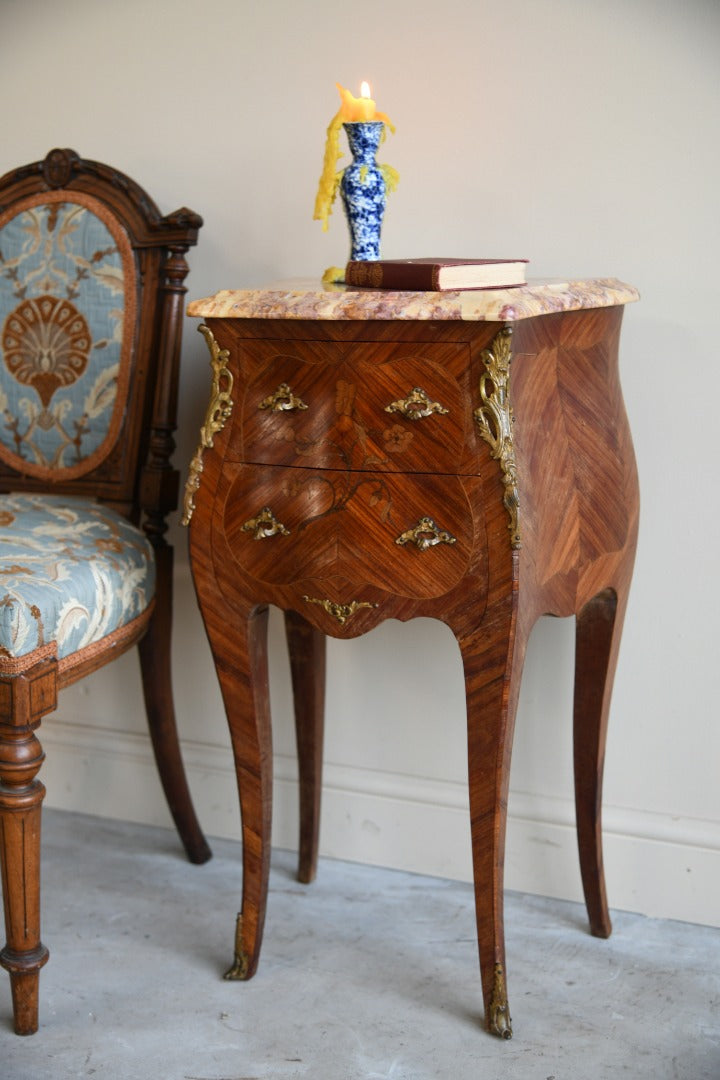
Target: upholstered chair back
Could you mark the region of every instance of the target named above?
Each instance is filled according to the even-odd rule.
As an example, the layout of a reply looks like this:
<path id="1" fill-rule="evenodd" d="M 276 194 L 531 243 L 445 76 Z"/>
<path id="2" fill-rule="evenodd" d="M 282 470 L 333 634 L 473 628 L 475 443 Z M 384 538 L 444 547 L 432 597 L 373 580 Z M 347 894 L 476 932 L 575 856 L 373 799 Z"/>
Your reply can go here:
<path id="1" fill-rule="evenodd" d="M 135 263 L 127 235 L 92 197 L 56 192 L 29 197 L 8 214 L 0 227 L 2 355 L 0 370 L 0 456 L 11 469 L 50 482 L 80 478 L 106 459 L 113 448 L 126 407 L 132 352 Z"/>
<path id="2" fill-rule="evenodd" d="M 177 395 L 177 340 L 187 266 L 182 255 L 196 241 L 200 218 L 184 209 L 164 219 L 144 191 L 124 175 L 101 164 L 80 159 L 71 151 L 55 150 L 34 166 L 9 175 L 0 198 L 0 490 L 49 490 L 94 495 L 138 521 L 143 496 L 172 510 L 166 475 L 143 494 L 143 471 L 168 474 Z M 152 439 L 157 460 L 150 462 Z M 147 318 L 155 310 L 163 317 Z"/>

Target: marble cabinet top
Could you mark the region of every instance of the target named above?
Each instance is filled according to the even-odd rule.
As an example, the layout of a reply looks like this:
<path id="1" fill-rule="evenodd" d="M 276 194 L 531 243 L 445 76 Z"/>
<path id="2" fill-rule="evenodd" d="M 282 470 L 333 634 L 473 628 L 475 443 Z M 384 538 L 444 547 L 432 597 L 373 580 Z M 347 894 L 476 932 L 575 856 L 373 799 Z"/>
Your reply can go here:
<path id="1" fill-rule="evenodd" d="M 540 315 L 573 310 L 623 305 L 640 299 L 636 289 L 614 278 L 597 278 L 567 281 L 539 280 L 511 289 L 429 292 L 377 290 L 322 283 L 314 280 L 285 281 L 260 289 L 223 290 L 210 297 L 192 301 L 187 308 L 188 315 L 209 318 L 340 320 L 444 320 L 513 322 Z"/>

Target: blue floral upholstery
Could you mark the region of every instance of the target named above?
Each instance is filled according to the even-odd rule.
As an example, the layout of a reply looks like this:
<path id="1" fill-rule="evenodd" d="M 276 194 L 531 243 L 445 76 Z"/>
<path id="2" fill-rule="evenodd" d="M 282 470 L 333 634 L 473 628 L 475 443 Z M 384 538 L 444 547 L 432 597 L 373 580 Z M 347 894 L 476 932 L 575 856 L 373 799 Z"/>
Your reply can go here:
<path id="1" fill-rule="evenodd" d="M 114 510 L 82 498 L 15 494 L 0 496 L 0 667 L 55 643 L 59 660 L 108 637 L 148 609 L 154 596 L 155 570 L 152 549 L 144 534 Z"/>
<path id="2" fill-rule="evenodd" d="M 97 202 L 84 194 L 52 193 L 31 197 L 11 215 L 0 216 L 0 458 L 20 472 L 45 478 L 83 475 L 111 450 L 124 404 L 128 318 L 133 304 L 134 270 L 127 237 Z"/>

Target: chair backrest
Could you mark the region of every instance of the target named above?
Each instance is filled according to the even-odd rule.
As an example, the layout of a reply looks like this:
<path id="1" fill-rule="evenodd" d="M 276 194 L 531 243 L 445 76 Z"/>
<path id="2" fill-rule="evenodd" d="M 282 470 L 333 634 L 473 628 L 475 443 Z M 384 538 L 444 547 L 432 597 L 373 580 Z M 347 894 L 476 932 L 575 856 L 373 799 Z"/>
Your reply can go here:
<path id="1" fill-rule="evenodd" d="M 195 244 L 202 219 L 186 207 L 164 217 L 143 189 L 117 169 L 79 158 L 73 150 L 54 149 L 42 160 L 10 172 L 0 179 L 0 491 L 37 491 L 93 495 L 137 522 L 142 518 L 149 538 L 162 543 L 165 515 L 177 506 L 178 473 L 169 464 L 176 421 L 178 372 L 188 247 Z"/>

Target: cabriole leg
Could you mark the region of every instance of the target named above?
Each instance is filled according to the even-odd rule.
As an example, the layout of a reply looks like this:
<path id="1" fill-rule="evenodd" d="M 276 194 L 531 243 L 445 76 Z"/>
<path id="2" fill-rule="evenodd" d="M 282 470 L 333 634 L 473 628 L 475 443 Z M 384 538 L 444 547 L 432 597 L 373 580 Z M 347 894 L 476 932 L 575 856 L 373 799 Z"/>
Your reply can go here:
<path id="1" fill-rule="evenodd" d="M 494 628 L 485 624 L 468 638 L 459 641 L 464 666 L 467 706 L 469 791 L 477 928 L 486 1025 L 489 1032 L 505 1039 L 513 1037 L 507 992 L 504 928 L 504 861 L 507 806 L 512 740 L 525 642 L 514 641 L 514 627 L 509 621 Z"/>
<path id="2" fill-rule="evenodd" d="M 257 968 L 264 927 L 271 852 L 272 786 L 272 747 L 267 658 L 268 607 L 256 608 L 228 603 L 224 589 L 207 563 L 202 534 L 192 531 L 195 585 L 222 693 L 232 745 L 237 778 L 242 823 L 243 863 L 242 906 L 237 918 L 234 961 L 224 978 L 242 980 L 251 978 Z"/>
<path id="3" fill-rule="evenodd" d="M 237 777 L 242 820 L 243 864 L 242 907 L 237 919 L 234 961 L 224 978 L 242 980 L 251 978 L 257 968 L 265 921 L 271 850 L 272 786 L 272 751 L 267 660 L 267 608 L 262 608 L 234 626 L 231 649 L 226 645 L 219 654 L 216 648 L 217 638 L 212 639 L 217 670 L 226 707 Z"/>
<path id="4" fill-rule="evenodd" d="M 582 879 L 591 932 L 595 936 L 607 938 L 612 929 L 607 902 L 603 864 L 601 812 L 603 773 L 609 709 L 626 602 L 619 603 L 615 590 L 606 588 L 585 605 L 577 616 L 574 706 L 574 765 L 577 835 Z"/>
<path id="5" fill-rule="evenodd" d="M 286 611 L 285 624 L 291 670 L 298 755 L 300 809 L 298 881 L 309 884 L 316 876 L 318 855 L 322 776 L 326 664 L 326 637 L 296 612 Z"/>

